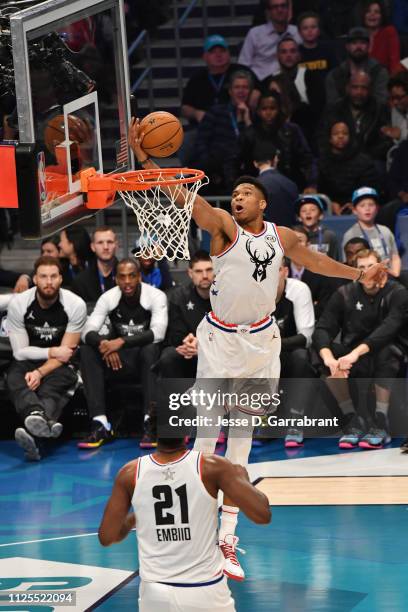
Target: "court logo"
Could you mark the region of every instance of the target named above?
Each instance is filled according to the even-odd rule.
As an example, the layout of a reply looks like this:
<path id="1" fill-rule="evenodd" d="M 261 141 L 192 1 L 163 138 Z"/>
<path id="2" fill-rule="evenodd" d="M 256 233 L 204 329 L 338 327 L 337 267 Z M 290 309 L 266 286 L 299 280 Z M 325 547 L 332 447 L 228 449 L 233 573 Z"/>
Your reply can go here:
<path id="1" fill-rule="evenodd" d="M 44 606 L 25 606 L 23 610 L 68 610 L 80 610 L 85 611 L 92 608 L 103 598 L 107 597 L 130 580 L 136 574 L 132 572 L 121 570 L 23 557 L 0 558 L 0 610 L 16 609 L 12 602 L 44 601 Z M 46 605 L 46 601 L 55 602 L 59 601 L 58 608 L 54 608 L 55 604 L 50 606 Z M 42 599 L 33 600 L 34 592 L 40 592 Z M 10 593 L 19 594 L 19 599 L 14 596 L 14 600 L 10 600 Z M 69 599 L 76 601 L 73 608 Z M 53 595 L 47 600 L 47 594 Z M 70 548 L 66 548 L 67 556 Z M 66 598 L 70 593 L 72 598 Z"/>

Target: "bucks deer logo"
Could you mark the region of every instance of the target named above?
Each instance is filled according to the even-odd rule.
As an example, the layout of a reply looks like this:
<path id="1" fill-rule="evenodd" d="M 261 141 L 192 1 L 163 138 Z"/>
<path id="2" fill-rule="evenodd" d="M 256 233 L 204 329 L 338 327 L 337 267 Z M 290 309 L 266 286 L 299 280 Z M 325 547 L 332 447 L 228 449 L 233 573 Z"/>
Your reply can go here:
<path id="1" fill-rule="evenodd" d="M 271 265 L 272 261 L 276 254 L 275 249 L 271 246 L 261 255 L 258 251 L 258 249 L 253 250 L 254 243 L 254 239 L 248 239 L 246 243 L 246 250 L 250 256 L 250 260 L 255 266 L 252 276 L 255 280 L 261 282 L 266 279 L 267 273 L 266 273 L 268 265 Z"/>

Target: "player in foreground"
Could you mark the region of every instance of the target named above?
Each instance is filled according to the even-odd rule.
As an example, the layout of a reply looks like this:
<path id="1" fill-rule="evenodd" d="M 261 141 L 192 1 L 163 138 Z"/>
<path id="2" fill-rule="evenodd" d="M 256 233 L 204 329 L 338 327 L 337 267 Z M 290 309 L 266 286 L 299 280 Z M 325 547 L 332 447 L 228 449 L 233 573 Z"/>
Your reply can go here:
<path id="1" fill-rule="evenodd" d="M 213 310 L 202 321 L 197 329 L 198 349 L 197 379 L 223 379 L 229 381 L 229 387 L 251 379 L 270 381 L 270 396 L 274 393 L 280 374 L 280 352 L 281 344 L 278 327 L 273 317 L 281 264 L 284 254 L 315 273 L 331 277 L 338 277 L 369 284 L 374 281 L 382 285 L 386 282 L 386 262 L 382 262 L 365 271 L 345 265 L 300 244 L 296 234 L 291 230 L 262 220 L 267 203 L 267 195 L 262 184 L 252 177 L 245 176 L 237 179 L 233 189 L 231 204 L 231 214 L 224 210 L 212 207 L 204 198 L 197 196 L 193 208 L 193 217 L 199 227 L 211 234 L 211 256 L 213 260 L 215 276 L 210 293 L 210 297 Z M 235 535 L 239 507 L 225 495 L 223 504 L 219 537 L 221 549 L 225 558 L 225 572 L 231 579 L 244 580 L 244 573 L 235 554 L 238 539 Z M 234 463 L 246 466 L 251 448 L 253 427 L 249 427 L 244 431 L 230 432 L 226 456 Z M 129 131 L 129 143 L 143 169 L 159 168 L 143 151 L 141 144 L 144 135 L 137 119 L 132 119 Z M 198 428 L 195 450 L 211 453 L 215 450 L 218 432 Z M 237 411 L 261 415 L 259 410 L 235 406 L 230 408 L 230 415 Z M 209 415 L 204 405 L 197 408 L 200 414 Z M 184 198 L 180 198 L 180 204 L 184 203 Z"/>
<path id="2" fill-rule="evenodd" d="M 183 438 L 175 439 L 159 438 L 156 451 L 128 463 L 119 471 L 99 529 L 99 539 L 102 545 L 108 546 L 124 539 L 132 528 L 136 527 L 141 582 L 139 593 L 139 612 L 155 612 L 159 611 L 176 612 L 235 612 L 235 606 L 223 572 L 224 560 L 217 542 L 218 518 L 217 494 L 220 489 L 255 523 L 266 524 L 272 519 L 267 497 L 250 484 L 245 468 L 233 464 L 225 458 L 186 449 Z M 133 505 L 133 511 L 129 514 L 129 507 Z"/>

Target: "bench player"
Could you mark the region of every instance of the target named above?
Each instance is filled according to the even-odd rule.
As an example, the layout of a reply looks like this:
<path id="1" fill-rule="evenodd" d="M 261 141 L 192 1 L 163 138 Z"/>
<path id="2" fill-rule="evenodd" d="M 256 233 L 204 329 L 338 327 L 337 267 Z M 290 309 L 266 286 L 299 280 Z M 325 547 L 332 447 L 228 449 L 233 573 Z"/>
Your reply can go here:
<path id="1" fill-rule="evenodd" d="M 280 342 L 279 331 L 273 317 L 279 277 L 279 270 L 284 254 L 306 268 L 317 274 L 363 282 L 375 281 L 384 284 L 386 277 L 384 261 L 365 272 L 338 262 L 323 254 L 311 250 L 300 244 L 296 234 L 291 230 L 262 220 L 267 203 L 267 195 L 263 186 L 254 177 L 243 177 L 237 179 L 232 192 L 231 213 L 213 207 L 203 198 L 197 195 L 193 207 L 193 217 L 198 226 L 211 234 L 211 248 L 215 277 L 210 293 L 212 312 L 205 317 L 197 329 L 198 349 L 197 379 L 262 379 L 271 381 L 271 395 L 280 375 Z M 225 558 L 225 573 L 233 579 L 244 580 L 244 574 L 234 551 L 239 540 L 235 535 L 239 508 L 224 496 L 220 530 L 220 546 Z M 226 456 L 234 463 L 246 466 L 252 444 L 252 429 L 229 437 Z M 159 167 L 146 154 L 141 147 L 143 136 L 138 119 L 132 119 L 129 131 L 129 143 L 143 169 L 151 169 Z M 217 436 L 216 432 L 198 430 L 195 449 L 210 453 L 214 452 Z M 207 416 L 206 407 L 202 406 L 197 409 Z M 247 412 L 260 413 L 246 408 Z"/>
<path id="2" fill-rule="evenodd" d="M 124 539 L 132 528 L 136 526 L 141 580 L 139 595 L 139 612 L 180 612 L 235 612 L 235 606 L 223 571 L 224 559 L 218 545 L 218 491 L 223 490 L 243 511 L 254 523 L 265 524 L 270 522 L 271 514 L 267 497 L 250 484 L 245 468 L 232 464 L 224 458 L 186 449 L 183 439 L 159 439 L 157 449 L 152 455 L 146 455 L 128 463 L 119 471 L 99 529 L 99 538 L 102 545 L 108 546 Z M 131 505 L 134 512 L 128 513 Z"/>

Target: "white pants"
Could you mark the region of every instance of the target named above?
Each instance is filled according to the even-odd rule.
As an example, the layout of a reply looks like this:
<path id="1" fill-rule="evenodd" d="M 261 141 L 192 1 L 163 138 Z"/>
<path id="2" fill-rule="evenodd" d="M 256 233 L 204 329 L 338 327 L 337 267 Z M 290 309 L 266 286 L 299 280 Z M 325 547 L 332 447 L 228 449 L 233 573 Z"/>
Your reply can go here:
<path id="1" fill-rule="evenodd" d="M 210 586 L 192 587 L 176 587 L 157 583 L 153 583 L 141 581 L 139 591 L 139 612 L 236 612 L 235 604 L 228 586 L 226 576 L 219 582 Z"/>

